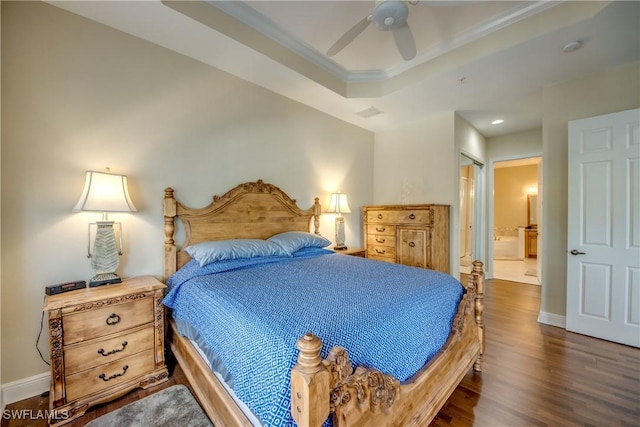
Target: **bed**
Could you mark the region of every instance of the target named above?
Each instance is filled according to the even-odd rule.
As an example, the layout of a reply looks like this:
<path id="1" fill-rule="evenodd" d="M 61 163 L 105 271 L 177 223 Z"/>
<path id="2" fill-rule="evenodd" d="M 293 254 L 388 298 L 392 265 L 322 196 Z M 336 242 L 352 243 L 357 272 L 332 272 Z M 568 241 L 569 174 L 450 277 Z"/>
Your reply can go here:
<path id="1" fill-rule="evenodd" d="M 272 340 L 281 346 L 292 344 L 276 335 L 268 339 L 252 338 L 248 348 L 250 367 L 261 371 L 263 377 L 285 378 L 288 389 L 286 405 L 291 421 L 277 422 L 281 425 L 317 426 L 332 424 L 336 426 L 377 425 L 426 425 L 432 420 L 470 368 L 480 372 L 484 349 L 483 298 L 483 279 L 482 262 L 475 261 L 467 285 L 462 289 L 454 304 L 444 338 L 425 364 L 395 376 L 388 373 L 392 368 L 379 370 L 371 363 L 357 364 L 371 354 L 383 353 L 402 361 L 403 343 L 377 348 L 369 341 L 341 345 L 339 333 L 328 332 L 322 324 L 290 322 L 303 328 L 312 325 L 318 329 L 300 332 L 290 350 L 280 348 L 278 352 L 293 356 L 289 372 L 271 361 L 269 353 Z M 310 209 L 300 209 L 294 200 L 276 186 L 260 180 L 239 185 L 221 196 L 215 196 L 208 206 L 196 209 L 187 207 L 178 202 L 173 189 L 166 188 L 163 201 L 164 221 L 164 252 L 163 273 L 165 280 L 174 281 L 189 270 L 199 271 L 200 267 L 183 248 L 197 246 L 206 242 L 221 242 L 233 239 L 266 239 L 291 232 L 318 234 L 321 210 L 318 198 Z M 181 319 L 176 309 L 176 319 L 170 316 L 167 341 L 205 411 L 216 426 L 250 426 L 258 423 L 220 373 L 212 372 L 206 352 L 185 335 Z M 248 276 L 264 272 L 272 276 L 274 267 L 305 271 L 347 269 L 365 275 L 381 262 L 314 250 L 295 252 L 302 255 L 299 260 L 276 256 L 268 262 L 250 262 Z M 288 297 L 302 301 L 325 300 L 303 286 L 304 277 L 287 274 L 281 277 L 296 277 L 297 297 L 295 286 Z M 379 274 L 397 275 L 397 268 L 408 274 L 423 274 L 423 270 L 391 264 Z M 347 311 L 359 312 L 364 300 L 356 295 L 345 298 Z M 354 321 L 346 316 L 331 319 L 332 325 L 348 334 L 351 327 L 341 327 Z M 185 289 L 210 287 L 209 283 L 195 286 L 191 275 L 183 281 Z M 229 272 L 214 272 L 220 276 L 239 273 L 234 265 Z M 427 328 L 418 326 L 406 343 Z M 402 298 L 403 291 L 399 288 L 394 297 Z M 274 380 L 274 395 L 281 385 Z M 395 316 L 391 308 L 385 319 Z M 269 292 L 262 290 L 264 299 L 269 298 Z M 181 245 L 176 243 L 178 233 L 181 237 Z M 283 278 L 281 285 L 292 285 Z M 299 328 L 287 332 L 292 333 L 303 331 Z"/>

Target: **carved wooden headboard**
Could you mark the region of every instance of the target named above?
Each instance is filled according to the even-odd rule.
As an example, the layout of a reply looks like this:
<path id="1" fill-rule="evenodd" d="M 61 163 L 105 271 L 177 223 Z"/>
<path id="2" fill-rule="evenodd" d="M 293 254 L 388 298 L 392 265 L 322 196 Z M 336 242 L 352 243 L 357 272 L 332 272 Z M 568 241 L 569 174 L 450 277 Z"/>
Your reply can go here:
<path id="1" fill-rule="evenodd" d="M 164 231 L 163 281 L 191 259 L 181 248 L 205 241 L 246 238 L 265 239 L 279 233 L 287 231 L 309 231 L 311 218 L 314 219 L 314 232 L 319 235 L 319 217 L 322 209 L 316 196 L 314 206 L 304 211 L 298 207 L 295 200 L 291 198 L 278 187 L 260 180 L 239 185 L 221 196 L 214 196 L 211 204 L 202 208 L 189 208 L 176 201 L 173 188 L 166 188 L 163 201 Z M 184 240 L 178 249 L 175 240 L 176 222 L 179 218 L 184 226 Z"/>

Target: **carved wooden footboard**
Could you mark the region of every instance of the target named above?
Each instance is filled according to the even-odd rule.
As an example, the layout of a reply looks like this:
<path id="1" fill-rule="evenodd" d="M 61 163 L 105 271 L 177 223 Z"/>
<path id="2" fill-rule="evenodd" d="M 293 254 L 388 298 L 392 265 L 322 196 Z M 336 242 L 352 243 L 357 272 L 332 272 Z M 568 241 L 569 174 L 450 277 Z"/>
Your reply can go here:
<path id="1" fill-rule="evenodd" d="M 466 293 L 458 308 L 450 336 L 442 350 L 424 367 L 410 379 L 402 383 L 393 377 L 375 370 L 359 367 L 354 370 L 349 360 L 346 350 L 340 347 L 334 347 L 325 360 L 320 357 L 321 340 L 309 332 L 299 339 L 297 345 L 299 352 L 298 360 L 291 373 L 291 391 L 292 415 L 299 426 L 320 426 L 329 415 L 333 415 L 334 426 L 393 426 L 426 425 L 434 418 L 471 366 L 477 371 L 481 371 L 482 356 L 484 352 L 484 324 L 482 319 L 484 291 L 482 263 L 475 260 Z"/>

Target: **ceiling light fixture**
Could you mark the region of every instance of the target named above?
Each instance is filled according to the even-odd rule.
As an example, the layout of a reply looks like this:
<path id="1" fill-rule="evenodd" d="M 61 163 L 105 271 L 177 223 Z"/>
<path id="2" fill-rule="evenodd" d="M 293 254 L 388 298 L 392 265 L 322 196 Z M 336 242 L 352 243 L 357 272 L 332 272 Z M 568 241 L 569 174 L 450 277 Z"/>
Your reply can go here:
<path id="1" fill-rule="evenodd" d="M 496 119 L 491 122 L 491 124 L 496 125 L 501 124 L 505 121 L 502 119 Z"/>
<path id="2" fill-rule="evenodd" d="M 568 53 L 573 52 L 581 48 L 582 44 L 582 42 L 578 40 L 577 40 L 566 43 L 562 48 L 563 53 Z"/>

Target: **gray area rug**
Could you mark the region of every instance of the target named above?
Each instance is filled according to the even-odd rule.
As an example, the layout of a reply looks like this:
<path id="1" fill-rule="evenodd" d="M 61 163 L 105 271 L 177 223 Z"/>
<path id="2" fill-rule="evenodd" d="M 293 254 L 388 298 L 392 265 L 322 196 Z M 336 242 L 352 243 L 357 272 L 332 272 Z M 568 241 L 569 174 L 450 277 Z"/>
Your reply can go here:
<path id="1" fill-rule="evenodd" d="M 158 427 L 210 427 L 212 424 L 186 386 L 182 385 L 174 385 L 102 416 L 86 424 L 87 427 L 145 427 L 149 426 Z"/>

